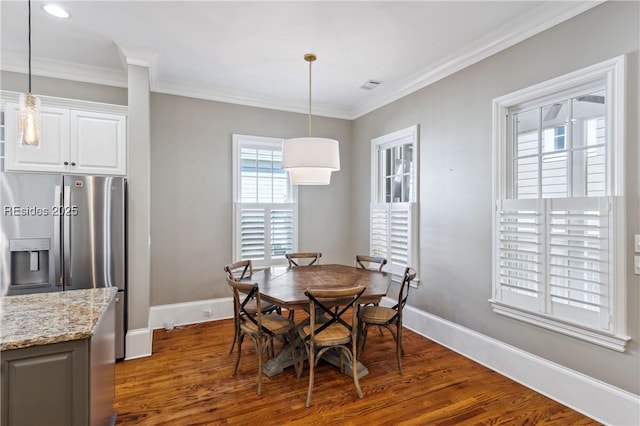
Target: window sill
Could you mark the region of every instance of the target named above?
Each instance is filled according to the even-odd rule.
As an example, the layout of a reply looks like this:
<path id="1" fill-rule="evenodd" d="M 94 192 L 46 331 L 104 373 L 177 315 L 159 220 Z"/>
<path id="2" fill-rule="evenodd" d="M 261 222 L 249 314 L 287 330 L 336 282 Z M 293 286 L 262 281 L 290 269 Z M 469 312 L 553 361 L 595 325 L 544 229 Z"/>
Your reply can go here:
<path id="1" fill-rule="evenodd" d="M 498 314 L 522 321 L 550 330 L 604 347 L 619 352 L 625 352 L 627 342 L 630 340 L 630 336 L 623 336 L 590 330 L 574 325 L 554 319 L 544 315 L 522 310 L 512 307 L 504 305 L 494 300 L 489 300 L 492 305 L 494 311 Z"/>

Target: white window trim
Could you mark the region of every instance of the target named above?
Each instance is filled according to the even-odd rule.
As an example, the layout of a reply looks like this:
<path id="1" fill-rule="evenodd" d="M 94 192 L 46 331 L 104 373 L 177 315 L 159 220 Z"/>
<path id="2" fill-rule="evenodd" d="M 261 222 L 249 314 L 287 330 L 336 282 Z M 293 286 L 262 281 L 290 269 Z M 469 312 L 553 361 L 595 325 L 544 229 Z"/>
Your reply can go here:
<path id="1" fill-rule="evenodd" d="M 239 260 L 238 233 L 238 215 L 239 217 L 238 205 L 244 205 L 249 208 L 260 206 L 266 207 L 267 210 L 280 207 L 289 207 L 294 206 L 294 212 L 293 231 L 294 235 L 293 246 L 293 252 L 298 251 L 298 187 L 290 184 L 290 192 L 292 199 L 287 203 L 239 203 L 239 171 L 241 166 L 239 152 L 239 146 L 245 141 L 254 146 L 263 146 L 269 149 L 273 148 L 274 144 L 282 144 L 284 139 L 268 137 L 239 134 L 233 134 L 232 137 L 232 248 L 232 259 L 235 261 Z M 270 257 L 263 262 L 254 262 L 254 267 L 266 267 L 279 264 L 285 265 L 287 262 L 286 258 L 274 261 Z M 265 233 L 265 239 L 270 239 L 270 230 Z"/>
<path id="2" fill-rule="evenodd" d="M 371 203 L 379 203 L 380 193 L 379 181 L 380 173 L 380 162 L 379 160 L 381 151 L 393 146 L 400 144 L 400 142 L 406 139 L 410 139 L 413 145 L 413 149 L 415 161 L 414 174 L 415 172 L 412 198 L 417 204 L 419 191 L 419 155 L 418 132 L 418 125 L 415 125 L 372 139 L 371 160 Z"/>
<path id="3" fill-rule="evenodd" d="M 611 286 L 612 333 L 600 332 L 564 322 L 544 314 L 521 310 L 512 306 L 508 306 L 495 299 L 497 274 L 496 261 L 492 259 L 492 298 L 490 299 L 494 312 L 621 352 L 625 351 L 626 345 L 630 338 L 626 333 L 626 266 L 625 233 L 624 168 L 625 66 L 625 55 L 617 57 L 518 91 L 493 100 L 493 197 L 495 204 L 493 211 L 492 256 L 497 252 L 497 235 L 496 228 L 499 199 L 508 197 L 508 155 L 507 115 L 509 108 L 515 105 L 526 107 L 526 102 L 535 98 L 535 104 L 543 102 L 547 98 L 554 98 L 563 92 L 569 92 L 577 85 L 583 85 L 605 77 L 607 81 L 606 99 L 611 100 L 607 105 L 607 117 L 611 120 L 607 128 L 607 135 L 609 146 L 608 170 L 614 171 L 609 176 L 609 193 L 617 206 L 613 232 L 615 236 L 610 258 L 616 261 L 612 266 L 615 285 Z"/>
<path id="4" fill-rule="evenodd" d="M 414 169 L 412 196 L 413 202 L 409 203 L 395 203 L 398 204 L 408 205 L 411 223 L 409 224 L 410 232 L 410 244 L 409 251 L 411 260 L 409 266 L 418 272 L 419 270 L 419 259 L 418 242 L 419 234 L 418 230 L 419 216 L 418 208 L 419 204 L 419 179 L 420 175 L 419 170 L 419 125 L 415 125 L 372 139 L 371 144 L 371 186 L 370 219 L 373 206 L 379 206 L 382 204 L 394 204 L 392 203 L 383 203 L 379 201 L 381 197 L 380 193 L 381 189 L 379 185 L 381 169 L 380 155 L 382 151 L 391 147 L 402 144 L 403 145 L 410 141 L 413 147 L 414 163 Z M 410 285 L 417 288 L 420 284 L 419 273 Z M 394 281 L 401 281 L 402 276 L 394 273 L 393 278 Z M 386 268 L 389 270 L 393 270 L 391 259 L 387 259 L 389 263 Z M 372 246 L 371 235 L 371 222 L 369 231 L 370 245 L 370 251 Z"/>

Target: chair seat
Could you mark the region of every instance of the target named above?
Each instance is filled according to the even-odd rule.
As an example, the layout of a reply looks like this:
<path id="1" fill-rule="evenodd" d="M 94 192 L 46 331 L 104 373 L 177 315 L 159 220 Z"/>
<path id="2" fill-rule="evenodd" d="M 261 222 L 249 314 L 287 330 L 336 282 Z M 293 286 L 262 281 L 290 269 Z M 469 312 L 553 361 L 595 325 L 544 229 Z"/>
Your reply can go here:
<path id="1" fill-rule="evenodd" d="M 375 306 L 366 306 L 362 308 L 359 314 L 360 319 L 368 323 L 373 324 L 378 324 L 383 325 L 388 323 L 393 317 L 397 315 L 397 311 L 393 309 L 385 307 Z"/>
<path id="2" fill-rule="evenodd" d="M 246 311 L 253 314 L 257 313 L 257 307 L 255 299 L 252 299 L 246 303 L 245 308 Z M 263 312 L 267 312 L 275 309 L 276 307 L 275 305 L 271 304 L 262 303 L 261 306 Z"/>
<path id="3" fill-rule="evenodd" d="M 315 334 L 314 340 L 315 346 L 329 346 L 346 344 L 350 342 L 351 338 L 351 333 L 349 329 L 338 323 L 333 323 L 323 330 Z M 311 325 L 306 325 L 300 329 L 299 335 L 304 339 L 311 334 Z M 324 324 L 321 323 L 316 325 L 316 330 Z"/>
<path id="4" fill-rule="evenodd" d="M 269 330 L 275 334 L 278 335 L 287 333 L 290 329 L 294 327 L 294 323 L 287 318 L 276 314 L 267 314 L 262 316 L 262 325 Z M 245 330 L 250 333 L 256 333 L 258 330 L 258 326 L 251 321 L 247 320 L 240 326 Z"/>

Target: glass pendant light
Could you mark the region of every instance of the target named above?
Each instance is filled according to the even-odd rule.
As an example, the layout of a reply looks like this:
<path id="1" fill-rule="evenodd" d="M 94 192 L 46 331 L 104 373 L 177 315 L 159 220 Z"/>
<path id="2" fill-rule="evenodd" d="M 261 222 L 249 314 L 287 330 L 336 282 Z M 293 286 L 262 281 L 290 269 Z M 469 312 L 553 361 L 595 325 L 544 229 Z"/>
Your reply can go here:
<path id="1" fill-rule="evenodd" d="M 28 1 L 28 64 L 29 68 L 28 75 L 28 92 L 20 95 L 19 100 L 18 131 L 19 142 L 21 146 L 35 148 L 39 148 L 40 144 L 41 114 L 41 108 L 40 99 L 31 93 L 31 1 Z"/>
<path id="2" fill-rule="evenodd" d="M 283 143 L 282 168 L 288 170 L 293 185 L 330 185 L 331 172 L 340 170 L 339 151 L 339 144 L 337 140 L 317 137 L 311 137 L 311 63 L 316 60 L 316 55 L 309 53 L 303 57 L 309 64 L 309 106 L 308 129 L 308 137 L 302 137 L 285 140 Z"/>

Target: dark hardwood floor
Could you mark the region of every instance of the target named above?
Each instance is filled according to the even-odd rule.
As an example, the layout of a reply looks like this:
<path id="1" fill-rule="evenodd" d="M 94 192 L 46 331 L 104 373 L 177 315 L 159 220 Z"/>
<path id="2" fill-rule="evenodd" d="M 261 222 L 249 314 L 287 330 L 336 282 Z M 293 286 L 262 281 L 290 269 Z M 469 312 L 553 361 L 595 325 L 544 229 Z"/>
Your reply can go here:
<path id="1" fill-rule="evenodd" d="M 297 379 L 291 367 L 278 376 L 264 378 L 263 395 L 256 395 L 257 360 L 252 342 L 247 338 L 243 345 L 243 354 L 237 376 L 231 375 L 235 354 L 228 354 L 234 325 L 230 319 L 182 327 L 169 332 L 157 329 L 154 333 L 152 357 L 120 362 L 116 364 L 116 401 L 117 425 L 276 425 L 285 424 L 348 425 L 593 425 L 597 422 L 408 330 L 404 334 L 405 355 L 403 359 L 404 375 L 399 375 L 395 359 L 393 339 L 386 333 L 381 337 L 375 328 L 370 331 L 366 348 L 360 359 L 370 371 L 360 382 L 365 397 L 358 400 L 352 379 L 321 361 L 317 369 L 312 408 L 305 408 L 308 374 L 306 364 L 302 378 Z"/>

